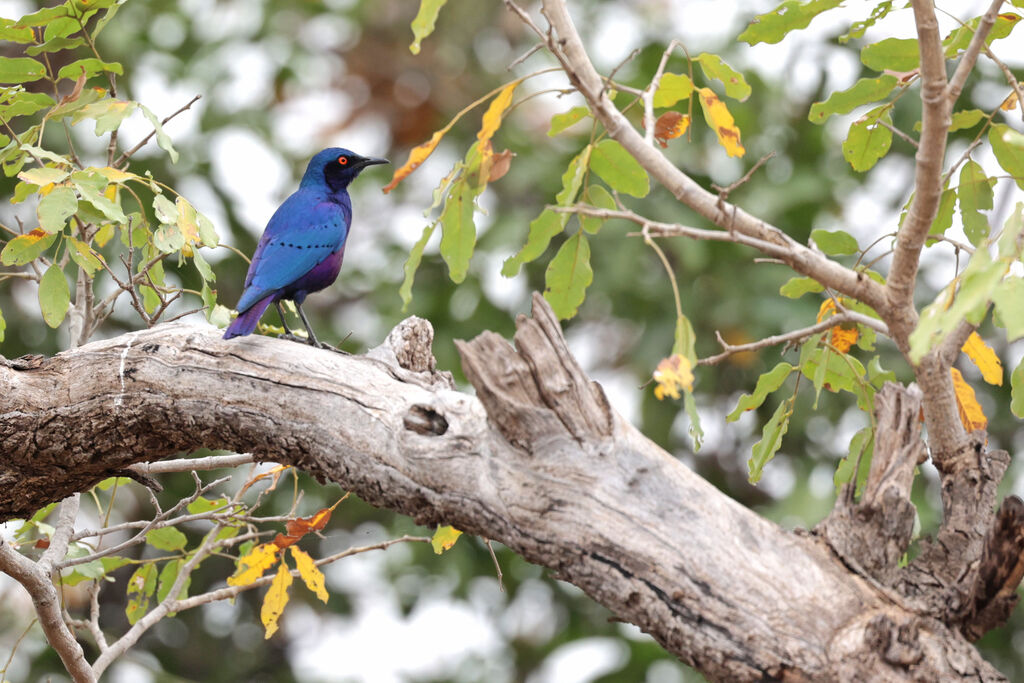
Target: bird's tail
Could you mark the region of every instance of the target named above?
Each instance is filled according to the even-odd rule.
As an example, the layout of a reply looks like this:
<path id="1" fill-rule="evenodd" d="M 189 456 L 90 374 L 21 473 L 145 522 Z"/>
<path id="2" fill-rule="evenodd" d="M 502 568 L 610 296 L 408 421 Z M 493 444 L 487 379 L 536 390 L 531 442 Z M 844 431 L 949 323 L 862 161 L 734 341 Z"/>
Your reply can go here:
<path id="1" fill-rule="evenodd" d="M 223 336 L 224 339 L 229 339 L 240 336 L 251 334 L 255 329 L 259 320 L 272 301 L 274 295 L 272 294 L 258 301 L 247 310 L 240 313 L 236 319 L 227 327 Z"/>

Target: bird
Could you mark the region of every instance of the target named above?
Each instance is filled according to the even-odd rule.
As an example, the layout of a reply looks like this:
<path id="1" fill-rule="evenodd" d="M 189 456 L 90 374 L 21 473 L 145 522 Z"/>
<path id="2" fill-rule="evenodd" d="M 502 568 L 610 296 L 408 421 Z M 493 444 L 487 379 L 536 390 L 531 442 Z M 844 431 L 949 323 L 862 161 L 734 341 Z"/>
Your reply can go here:
<path id="1" fill-rule="evenodd" d="M 261 237 L 249 266 L 242 293 L 237 305 L 238 315 L 226 329 L 223 338 L 228 339 L 253 333 L 261 317 L 271 303 L 275 304 L 285 330 L 284 338 L 307 343 L 318 348 L 334 348 L 318 341 L 301 307 L 308 294 L 326 288 L 336 280 L 342 264 L 346 242 L 352 223 L 352 206 L 347 187 L 368 166 L 389 163 L 386 159 L 361 156 L 347 149 L 333 147 L 322 150 L 310 160 L 297 191 L 287 198 L 272 216 Z M 295 336 L 287 324 L 280 304 L 281 300 L 292 300 L 309 337 L 304 340 Z"/>

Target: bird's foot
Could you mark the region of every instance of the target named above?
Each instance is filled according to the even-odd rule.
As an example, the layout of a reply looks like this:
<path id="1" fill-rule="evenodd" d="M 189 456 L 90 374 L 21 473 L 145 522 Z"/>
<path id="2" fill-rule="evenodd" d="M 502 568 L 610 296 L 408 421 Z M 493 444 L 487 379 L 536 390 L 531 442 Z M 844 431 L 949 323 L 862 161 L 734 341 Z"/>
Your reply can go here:
<path id="1" fill-rule="evenodd" d="M 306 344 L 311 344 L 311 341 L 304 337 L 300 337 L 295 335 L 290 332 L 287 332 L 282 334 L 278 335 L 278 338 L 299 343 Z"/>
<path id="2" fill-rule="evenodd" d="M 320 349 L 327 350 L 344 355 L 352 355 L 347 352 L 341 349 L 331 345 L 324 342 L 316 341 L 318 342 L 310 344 Z"/>

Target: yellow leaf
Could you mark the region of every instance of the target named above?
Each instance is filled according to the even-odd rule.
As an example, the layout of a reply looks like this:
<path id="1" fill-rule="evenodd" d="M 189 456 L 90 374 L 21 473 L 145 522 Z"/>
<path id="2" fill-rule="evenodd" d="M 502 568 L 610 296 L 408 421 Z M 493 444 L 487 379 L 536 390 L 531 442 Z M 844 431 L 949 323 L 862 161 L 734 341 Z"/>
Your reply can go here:
<path id="1" fill-rule="evenodd" d="M 969 386 L 963 378 L 961 373 L 956 368 L 950 368 L 961 421 L 966 431 L 970 432 L 980 429 L 985 429 L 987 425 L 987 420 L 980 405 L 977 401 L 973 388 Z"/>
<path id="2" fill-rule="evenodd" d="M 227 579 L 228 585 L 239 586 L 251 584 L 262 576 L 276 561 L 279 548 L 272 543 L 265 543 L 253 547 L 247 555 L 239 558 L 238 567 L 234 575 Z"/>
<path id="3" fill-rule="evenodd" d="M 103 176 L 111 183 L 123 183 L 132 179 L 137 179 L 140 177 L 135 174 L 111 167 L 89 167 L 86 171 L 93 171 Z"/>
<path id="4" fill-rule="evenodd" d="M 1010 111 L 1016 108 L 1018 101 L 1018 96 L 1017 91 L 1013 90 L 1010 94 L 1003 102 L 1000 107 L 1001 110 L 1006 111 Z"/>
<path id="5" fill-rule="evenodd" d="M 406 162 L 400 167 L 395 170 L 393 177 L 389 184 L 383 188 L 383 192 L 386 193 L 393 189 L 406 177 L 418 168 L 435 149 L 450 126 L 449 126 L 434 133 L 430 140 L 412 149 Z"/>
<path id="6" fill-rule="evenodd" d="M 681 354 L 675 354 L 660 361 L 652 376 L 656 383 L 655 396 L 662 401 L 666 395 L 670 396 L 674 399 L 680 399 L 679 388 L 684 388 L 688 391 L 692 391 L 693 378 L 691 362 Z"/>
<path id="7" fill-rule="evenodd" d="M 490 140 L 501 125 L 503 115 L 511 103 L 513 92 L 521 81 L 520 79 L 510 83 L 503 88 L 491 103 L 483 116 L 481 128 L 477 135 L 477 139 L 482 144 Z"/>
<path id="8" fill-rule="evenodd" d="M 440 554 L 444 551 L 449 550 L 455 543 L 462 532 L 449 525 L 439 526 L 435 532 L 431 541 L 432 546 L 436 554 Z"/>
<path id="9" fill-rule="evenodd" d="M 822 302 L 817 317 L 817 322 L 821 322 L 835 313 L 836 307 L 834 299 L 830 297 Z"/>
<path id="10" fill-rule="evenodd" d="M 325 578 L 323 574 L 315 564 L 311 556 L 294 545 L 290 548 L 292 556 L 296 563 L 300 575 L 308 588 L 317 595 L 320 600 L 326 604 L 329 596 L 325 588 Z"/>
<path id="11" fill-rule="evenodd" d="M 288 567 L 282 561 L 263 602 L 260 615 L 261 621 L 265 627 L 265 639 L 269 639 L 278 629 L 278 620 L 284 609 L 289 599 L 287 591 L 293 580 Z"/>
<path id="12" fill-rule="evenodd" d="M 977 332 L 973 332 L 963 346 L 962 349 L 982 373 L 984 381 L 992 385 L 1001 386 L 1003 381 L 1003 368 L 1000 360 L 994 351 L 985 343 Z"/>
<path id="13" fill-rule="evenodd" d="M 745 149 L 741 143 L 740 131 L 736 125 L 732 116 L 727 107 L 710 88 L 699 88 L 698 93 L 705 119 L 710 127 L 714 130 L 718 137 L 719 142 L 725 149 L 729 156 L 740 157 L 744 155 Z"/>

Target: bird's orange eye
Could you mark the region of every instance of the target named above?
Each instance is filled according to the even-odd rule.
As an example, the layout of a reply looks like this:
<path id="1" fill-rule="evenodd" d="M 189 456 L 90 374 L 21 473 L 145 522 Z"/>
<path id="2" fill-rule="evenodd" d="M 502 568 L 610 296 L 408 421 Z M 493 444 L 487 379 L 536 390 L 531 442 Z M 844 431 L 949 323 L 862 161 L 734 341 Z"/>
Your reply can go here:
<path id="1" fill-rule="evenodd" d="M 349 161 L 348 157 L 344 156 L 340 156 L 337 160 L 339 164 L 343 166 L 347 165 Z"/>

